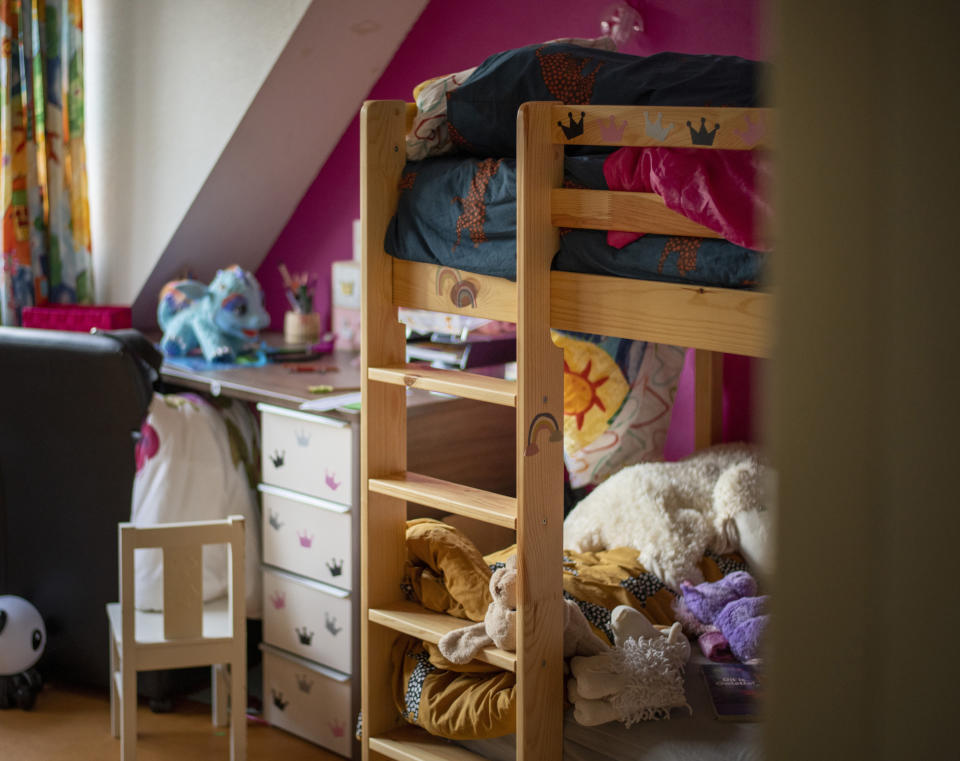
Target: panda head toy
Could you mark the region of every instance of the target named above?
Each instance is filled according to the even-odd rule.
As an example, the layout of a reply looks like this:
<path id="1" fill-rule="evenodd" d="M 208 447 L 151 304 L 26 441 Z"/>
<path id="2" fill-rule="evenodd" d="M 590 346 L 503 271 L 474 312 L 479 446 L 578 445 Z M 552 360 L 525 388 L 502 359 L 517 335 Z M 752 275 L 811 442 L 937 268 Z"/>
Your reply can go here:
<path id="1" fill-rule="evenodd" d="M 46 630 L 41 615 L 31 603 L 21 597 L 9 595 L 0 595 L 0 676 L 12 676 L 29 670 L 41 658 L 46 640 Z"/>

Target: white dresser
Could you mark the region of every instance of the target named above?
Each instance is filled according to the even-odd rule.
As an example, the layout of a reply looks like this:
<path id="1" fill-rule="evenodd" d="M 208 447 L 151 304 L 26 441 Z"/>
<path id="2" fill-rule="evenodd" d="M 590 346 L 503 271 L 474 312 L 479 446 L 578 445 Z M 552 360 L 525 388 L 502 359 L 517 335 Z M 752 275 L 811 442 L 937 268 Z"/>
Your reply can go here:
<path id="1" fill-rule="evenodd" d="M 261 414 L 262 467 L 263 635 L 263 696 L 265 721 L 345 756 L 358 756 L 359 746 L 352 737 L 359 706 L 359 567 L 359 417 L 322 416 L 265 404 L 256 405 Z"/>

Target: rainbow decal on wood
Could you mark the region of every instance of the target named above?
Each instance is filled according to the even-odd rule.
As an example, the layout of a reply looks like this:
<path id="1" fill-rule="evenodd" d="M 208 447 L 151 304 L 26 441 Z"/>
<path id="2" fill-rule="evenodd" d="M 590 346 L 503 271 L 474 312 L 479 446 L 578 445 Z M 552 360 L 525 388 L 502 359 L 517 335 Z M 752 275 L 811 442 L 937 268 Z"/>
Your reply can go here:
<path id="1" fill-rule="evenodd" d="M 475 281 L 462 277 L 457 270 L 447 267 L 438 268 L 436 283 L 437 295 L 448 293 L 451 301 L 454 305 L 461 308 L 476 307 L 479 288 Z"/>
<path id="2" fill-rule="evenodd" d="M 549 413 L 544 412 L 536 415 L 531 422 L 528 432 L 528 440 L 527 445 L 524 451 L 524 456 L 531 456 L 535 455 L 540 451 L 536 441 L 541 431 L 548 431 L 548 441 L 553 442 L 561 442 L 563 439 L 563 432 L 553 415 Z"/>

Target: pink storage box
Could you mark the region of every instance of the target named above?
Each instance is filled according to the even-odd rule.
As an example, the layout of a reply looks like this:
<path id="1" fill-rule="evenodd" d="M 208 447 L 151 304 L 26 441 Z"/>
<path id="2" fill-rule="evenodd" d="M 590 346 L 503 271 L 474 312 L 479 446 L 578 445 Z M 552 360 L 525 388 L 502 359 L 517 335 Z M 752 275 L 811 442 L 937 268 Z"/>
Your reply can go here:
<path id="1" fill-rule="evenodd" d="M 22 325 L 26 327 L 72 331 L 87 332 L 92 328 L 107 329 L 105 330 L 130 328 L 132 324 L 131 308 L 127 306 L 109 305 L 90 306 L 86 305 L 48 305 L 35 307 L 24 307 L 22 314 Z"/>

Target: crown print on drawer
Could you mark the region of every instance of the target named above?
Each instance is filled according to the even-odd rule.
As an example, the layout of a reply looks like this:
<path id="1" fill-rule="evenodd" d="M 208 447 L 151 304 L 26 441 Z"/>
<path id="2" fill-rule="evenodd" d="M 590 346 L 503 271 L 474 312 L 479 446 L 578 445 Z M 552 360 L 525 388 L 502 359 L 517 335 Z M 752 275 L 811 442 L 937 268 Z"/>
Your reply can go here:
<path id="1" fill-rule="evenodd" d="M 275 530 L 280 530 L 284 524 L 280 521 L 279 514 L 270 509 L 268 519 L 269 525 Z"/>
<path id="2" fill-rule="evenodd" d="M 301 644 L 308 646 L 312 644 L 312 640 L 314 636 L 315 632 L 309 631 L 306 626 L 299 628 L 295 628 L 295 631 Z"/>
<path id="3" fill-rule="evenodd" d="M 269 598 L 275 610 L 279 610 L 284 608 L 286 600 L 285 597 L 285 593 L 277 591 L 274 591 Z"/>
<path id="4" fill-rule="evenodd" d="M 304 693 L 309 694 L 311 691 L 313 685 L 313 681 L 309 679 L 306 674 L 296 674 L 295 676 L 299 690 Z"/>
<path id="5" fill-rule="evenodd" d="M 329 470 L 325 469 L 325 482 L 328 487 L 332 490 L 337 490 L 342 482 L 337 480 L 335 474 L 330 472 Z"/>
<path id="6" fill-rule="evenodd" d="M 275 468 L 279 468 L 283 466 L 285 458 L 285 450 L 283 451 L 274 450 L 273 454 L 269 455 L 269 459 Z"/>
<path id="7" fill-rule="evenodd" d="M 284 711 L 290 701 L 284 699 L 282 691 L 278 692 L 273 688 L 271 688 L 272 703 L 280 710 Z"/>
<path id="8" fill-rule="evenodd" d="M 299 541 L 300 545 L 305 548 L 311 548 L 315 535 L 309 534 L 305 531 L 299 532 L 298 530 L 297 534 Z"/>
<path id="9" fill-rule="evenodd" d="M 332 722 L 328 723 L 328 727 L 334 737 L 341 738 L 345 736 L 345 723 L 336 719 Z"/>
<path id="10" fill-rule="evenodd" d="M 340 559 L 332 558 L 326 562 L 326 566 L 331 575 L 337 577 L 342 575 L 344 562 L 342 558 Z"/>
<path id="11" fill-rule="evenodd" d="M 307 447 L 310 442 L 310 434 L 306 431 L 302 429 L 295 430 L 295 437 L 297 444 L 301 447 Z"/>
<path id="12" fill-rule="evenodd" d="M 707 130 L 705 124 L 706 119 L 701 116 L 701 124 L 699 130 L 694 130 L 691 122 L 687 120 L 687 125 L 690 131 L 692 145 L 712 146 L 716 135 L 720 126 L 717 122 L 711 132 Z"/>
<path id="13" fill-rule="evenodd" d="M 337 626 L 337 621 L 336 617 L 332 617 L 327 613 L 325 611 L 325 625 L 327 629 L 333 636 L 337 636 L 342 630 L 343 626 Z"/>

